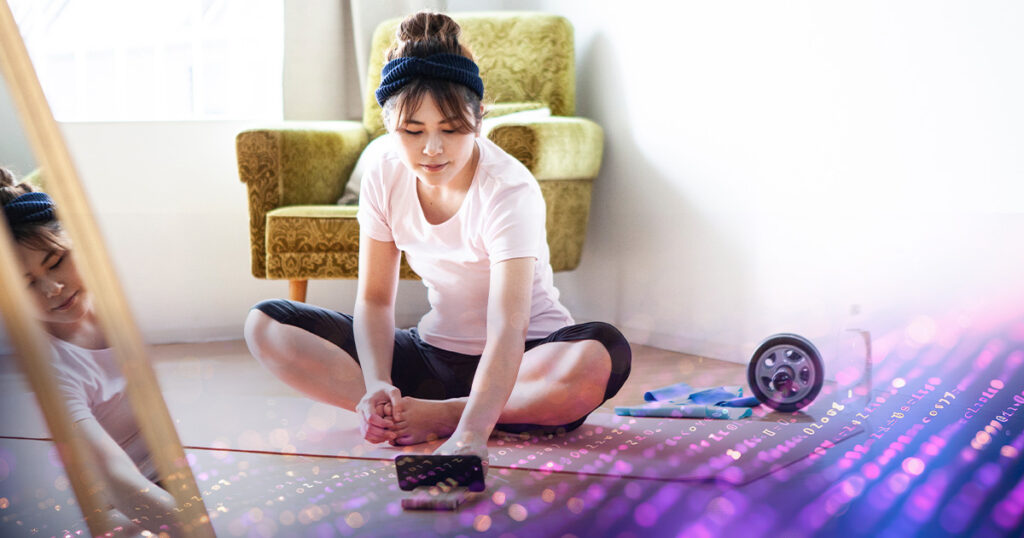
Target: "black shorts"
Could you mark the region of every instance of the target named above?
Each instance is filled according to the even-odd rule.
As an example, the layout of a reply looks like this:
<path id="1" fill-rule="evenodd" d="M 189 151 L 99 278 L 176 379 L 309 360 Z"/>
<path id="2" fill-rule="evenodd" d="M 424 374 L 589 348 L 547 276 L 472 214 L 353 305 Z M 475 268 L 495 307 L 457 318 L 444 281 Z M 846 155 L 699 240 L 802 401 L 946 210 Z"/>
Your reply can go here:
<path id="1" fill-rule="evenodd" d="M 481 355 L 462 354 L 435 347 L 423 341 L 415 328 L 407 329 L 396 329 L 392 366 L 392 382 L 404 395 L 422 399 L 438 400 L 468 396 Z M 310 305 L 281 299 L 262 301 L 253 307 L 281 323 L 298 327 L 331 342 L 359 361 L 354 337 L 352 316 Z M 607 349 L 611 358 L 611 372 L 604 395 L 605 401 L 615 395 L 629 376 L 631 364 L 631 351 L 628 342 L 614 326 L 602 322 L 590 322 L 561 328 L 542 339 L 527 340 L 524 347 L 527 351 L 546 343 L 588 340 L 597 340 Z M 495 429 L 515 433 L 527 432 L 550 433 L 575 430 L 584 422 L 588 414 L 566 425 L 548 426 L 529 424 L 497 424 Z"/>

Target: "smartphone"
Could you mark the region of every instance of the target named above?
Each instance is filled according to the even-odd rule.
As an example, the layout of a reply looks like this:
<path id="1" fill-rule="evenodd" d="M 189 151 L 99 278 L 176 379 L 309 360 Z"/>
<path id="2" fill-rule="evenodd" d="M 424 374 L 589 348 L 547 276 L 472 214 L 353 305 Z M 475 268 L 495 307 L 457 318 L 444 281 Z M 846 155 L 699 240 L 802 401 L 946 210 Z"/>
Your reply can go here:
<path id="1" fill-rule="evenodd" d="M 422 486 L 438 486 L 445 490 L 450 488 L 463 487 L 475 492 L 485 490 L 483 466 L 480 457 L 472 455 L 398 455 L 395 460 L 398 482 L 401 490 L 409 491 Z"/>

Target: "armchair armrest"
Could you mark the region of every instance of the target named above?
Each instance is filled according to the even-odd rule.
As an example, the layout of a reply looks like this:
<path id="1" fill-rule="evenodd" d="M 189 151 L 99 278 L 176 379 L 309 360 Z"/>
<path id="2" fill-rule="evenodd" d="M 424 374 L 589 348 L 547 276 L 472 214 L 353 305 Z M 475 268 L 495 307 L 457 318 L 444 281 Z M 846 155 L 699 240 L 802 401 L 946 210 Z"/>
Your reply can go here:
<path id="1" fill-rule="evenodd" d="M 235 137 L 240 180 L 247 185 L 253 276 L 266 279 L 266 213 L 278 207 L 292 205 L 334 204 L 341 194 L 359 156 L 369 141 L 368 134 L 360 121 L 333 121 L 329 122 L 290 122 L 279 126 L 243 131 Z"/>
<path id="2" fill-rule="evenodd" d="M 585 118 L 553 116 L 524 122 L 511 122 L 498 124 L 489 132 L 489 139 L 519 160 L 531 171 L 538 181 L 592 179 L 597 176 L 601 164 L 603 149 L 603 130 L 599 125 Z"/>

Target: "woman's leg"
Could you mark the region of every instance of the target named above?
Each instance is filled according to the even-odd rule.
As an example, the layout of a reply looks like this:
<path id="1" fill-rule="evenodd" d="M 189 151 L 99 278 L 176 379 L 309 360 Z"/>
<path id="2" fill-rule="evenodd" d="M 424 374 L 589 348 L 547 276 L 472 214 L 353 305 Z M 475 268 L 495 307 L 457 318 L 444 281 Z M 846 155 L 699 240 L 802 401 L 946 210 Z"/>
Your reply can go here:
<path id="1" fill-rule="evenodd" d="M 511 395 L 499 419 L 499 423 L 549 425 L 558 425 L 570 423 L 590 413 L 605 401 L 604 397 L 611 373 L 612 363 L 608 350 L 595 339 L 570 342 L 553 342 L 536 347 L 525 354 Z"/>
<path id="2" fill-rule="evenodd" d="M 272 373 L 293 388 L 318 401 L 353 411 L 355 406 L 365 393 L 365 387 L 359 363 L 348 353 L 334 342 L 297 326 L 281 322 L 255 307 L 249 313 L 244 330 L 245 339 L 251 353 Z"/>
<path id="3" fill-rule="evenodd" d="M 589 323 L 564 328 L 525 353 L 512 393 L 499 419 L 497 429 L 508 431 L 554 430 L 559 425 L 573 430 L 587 415 L 616 393 L 629 375 L 631 360 L 629 344 L 617 329 L 605 323 Z M 464 397 L 437 401 L 403 398 L 403 413 L 406 420 L 396 425 L 399 436 L 395 444 L 412 444 L 450 435 L 457 425 L 468 399 Z"/>
<path id="4" fill-rule="evenodd" d="M 588 415 L 605 401 L 614 396 L 625 382 L 630 372 L 632 355 L 628 341 L 614 326 L 601 322 L 588 322 L 559 329 L 542 340 L 529 342 L 513 393 L 497 425 L 497 429 L 510 432 L 571 430 L 580 426 Z"/>

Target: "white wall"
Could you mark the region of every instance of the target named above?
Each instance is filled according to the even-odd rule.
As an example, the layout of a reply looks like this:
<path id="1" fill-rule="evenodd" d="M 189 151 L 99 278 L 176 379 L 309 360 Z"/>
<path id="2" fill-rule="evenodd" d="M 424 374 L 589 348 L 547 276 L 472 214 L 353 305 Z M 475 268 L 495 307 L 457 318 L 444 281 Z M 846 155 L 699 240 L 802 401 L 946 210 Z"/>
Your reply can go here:
<path id="1" fill-rule="evenodd" d="M 36 165 L 20 122 L 12 98 L 2 76 L 0 76 L 0 166 L 4 166 L 11 170 L 18 176 L 26 174 L 35 169 Z"/>
<path id="2" fill-rule="evenodd" d="M 633 341 L 742 361 L 761 337 L 787 329 L 827 340 L 855 322 L 881 333 L 915 316 L 988 308 L 1022 299 L 1024 264 L 1024 105 L 1024 73 L 1021 69 L 1023 7 L 1011 2 L 689 2 L 623 2 L 604 1 L 450 2 L 451 11 L 485 9 L 534 9 L 566 15 L 576 28 L 578 114 L 594 119 L 606 129 L 606 158 L 598 181 L 581 269 L 558 280 L 568 303 L 581 317 L 609 319 L 621 325 Z M 862 307 L 858 320 L 847 314 L 853 304 Z"/>
<path id="3" fill-rule="evenodd" d="M 284 14 L 283 117 L 288 120 L 343 120 L 360 116 L 362 112 L 360 76 L 356 63 L 348 60 L 356 57 L 350 3 L 333 0 L 286 0 L 284 4 Z"/>
<path id="4" fill-rule="evenodd" d="M 603 319 L 619 324 L 634 342 L 743 362 L 759 338 L 787 329 L 826 341 L 850 322 L 850 305 L 863 308 L 858 322 L 879 333 L 917 316 L 988 308 L 1004 303 L 1023 304 L 1024 242 L 1024 102 L 1022 6 L 1007 2 L 822 3 L 818 2 L 640 3 L 627 10 L 620 1 L 449 2 L 450 9 L 537 8 L 566 15 L 576 25 L 578 112 L 606 128 L 605 162 L 597 182 L 583 261 L 577 271 L 555 276 L 566 303 L 580 319 Z M 66 133 L 142 328 L 152 342 L 239 337 L 246 309 L 261 298 L 285 295 L 285 283 L 256 281 L 249 274 L 247 217 L 244 190 L 235 170 L 233 139 L 243 123 L 65 124 Z M 342 310 L 351 309 L 354 281 L 312 282 L 309 301 Z M 421 284 L 409 281 L 400 290 L 400 323 L 411 324 L 426 307 Z"/>

